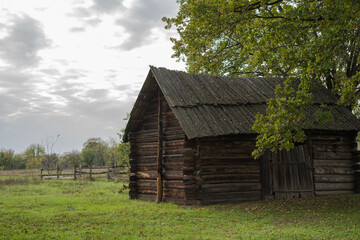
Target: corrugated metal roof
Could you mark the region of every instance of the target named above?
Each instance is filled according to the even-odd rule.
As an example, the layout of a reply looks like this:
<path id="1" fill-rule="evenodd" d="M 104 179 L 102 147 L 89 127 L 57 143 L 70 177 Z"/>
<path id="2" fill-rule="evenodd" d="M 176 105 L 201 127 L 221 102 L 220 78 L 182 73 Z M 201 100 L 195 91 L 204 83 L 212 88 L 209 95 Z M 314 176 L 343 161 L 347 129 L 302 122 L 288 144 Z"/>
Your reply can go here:
<path id="1" fill-rule="evenodd" d="M 189 139 L 200 137 L 216 136 L 234 134 L 246 134 L 253 133 L 252 127 L 257 113 L 265 113 L 266 103 L 269 99 L 275 97 L 274 91 L 275 86 L 282 83 L 284 79 L 278 78 L 256 78 L 222 77 L 197 74 L 190 74 L 183 72 L 170 70 L 163 68 L 150 67 L 150 71 L 133 109 L 126 131 L 126 133 L 136 130 L 136 119 L 140 118 L 146 103 L 146 93 L 151 91 L 150 86 L 154 86 L 154 81 L 158 84 L 174 114 Z M 336 97 L 329 91 L 323 87 L 319 87 L 313 93 L 313 105 L 304 110 L 307 114 L 306 125 L 306 129 L 327 130 L 337 130 L 341 131 L 360 130 L 360 121 L 345 107 L 336 105 Z M 315 113 L 323 103 L 328 104 L 328 109 L 333 113 L 334 121 L 323 124 L 318 123 L 314 117 Z"/>

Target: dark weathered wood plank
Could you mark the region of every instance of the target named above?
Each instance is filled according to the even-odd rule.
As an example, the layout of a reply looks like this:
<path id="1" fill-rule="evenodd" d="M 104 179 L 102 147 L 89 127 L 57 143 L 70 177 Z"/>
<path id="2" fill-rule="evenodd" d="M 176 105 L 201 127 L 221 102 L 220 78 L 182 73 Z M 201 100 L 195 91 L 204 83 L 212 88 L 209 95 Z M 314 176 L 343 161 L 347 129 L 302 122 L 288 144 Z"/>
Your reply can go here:
<path id="1" fill-rule="evenodd" d="M 355 186 L 354 183 L 315 183 L 315 191 L 331 191 L 340 190 L 338 191 L 345 190 L 350 190 L 354 191 Z"/>
<path id="2" fill-rule="evenodd" d="M 345 175 L 347 174 L 352 175 L 354 174 L 354 170 L 350 168 L 344 168 L 326 167 L 315 167 L 314 170 L 314 174 L 324 174 L 328 175 L 335 174 Z"/>
<path id="3" fill-rule="evenodd" d="M 354 175 L 314 175 L 315 183 L 350 183 L 355 181 L 355 179 Z"/>

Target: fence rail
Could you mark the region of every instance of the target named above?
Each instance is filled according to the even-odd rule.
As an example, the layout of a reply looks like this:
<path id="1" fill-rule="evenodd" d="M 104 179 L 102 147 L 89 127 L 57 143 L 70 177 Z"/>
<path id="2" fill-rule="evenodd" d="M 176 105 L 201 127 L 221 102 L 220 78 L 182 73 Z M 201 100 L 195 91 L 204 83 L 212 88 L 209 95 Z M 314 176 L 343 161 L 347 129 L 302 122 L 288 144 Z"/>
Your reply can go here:
<path id="1" fill-rule="evenodd" d="M 120 180 L 129 180 L 129 167 L 125 166 L 95 166 L 91 167 L 85 166 L 81 166 L 73 169 L 68 168 L 40 169 L 40 179 L 49 179 L 53 178 L 62 179 L 88 179 L 92 180 L 97 179 Z"/>

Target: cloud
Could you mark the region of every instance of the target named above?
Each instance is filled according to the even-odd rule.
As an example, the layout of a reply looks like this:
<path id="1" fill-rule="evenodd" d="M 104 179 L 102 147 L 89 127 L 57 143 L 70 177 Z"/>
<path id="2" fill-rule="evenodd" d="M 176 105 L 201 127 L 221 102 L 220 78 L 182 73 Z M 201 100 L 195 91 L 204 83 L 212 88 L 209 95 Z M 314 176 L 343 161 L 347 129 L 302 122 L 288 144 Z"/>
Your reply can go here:
<path id="1" fill-rule="evenodd" d="M 69 16 L 78 18 L 86 28 L 88 26 L 96 27 L 102 20 L 104 14 L 110 15 L 116 19 L 114 23 L 126 32 L 120 34 L 121 39 L 125 36 L 128 36 L 120 45 L 113 47 L 108 47 L 111 49 L 130 50 L 150 44 L 159 38 L 154 33 L 154 29 L 160 29 L 164 28 L 164 24 L 161 19 L 165 16 L 175 16 L 179 7 L 175 0 L 133 0 L 128 7 L 124 6 L 124 0 L 92 0 L 92 5 L 85 7 L 81 7 L 75 8 Z M 79 28 L 74 28 L 69 31 L 74 32 L 78 30 L 84 30 Z"/>
<path id="2" fill-rule="evenodd" d="M 171 16 L 175 15 L 178 8 L 178 5 L 175 0 L 174 1 L 164 0 L 148 0 L 144 1 L 140 0 L 134 0 L 132 6 L 125 11 L 123 16 L 116 20 L 116 24 L 120 26 L 124 27 L 126 32 L 129 36 L 118 48 L 125 50 L 131 50 L 135 48 L 150 44 L 156 39 L 152 34 L 152 30 L 156 28 L 163 28 L 164 25 L 161 20 L 163 16 Z"/>
<path id="3" fill-rule="evenodd" d="M 91 11 L 90 13 L 89 9 L 82 7 L 76 7 L 78 8 L 74 8 L 72 12 L 67 14 L 67 15 L 71 17 L 82 18 L 87 18 L 91 17 Z"/>
<path id="4" fill-rule="evenodd" d="M 85 32 L 86 28 L 85 30 L 85 27 L 73 27 L 69 29 L 69 31 L 74 33 L 81 32 Z"/>
<path id="5" fill-rule="evenodd" d="M 123 4 L 124 0 L 93 0 L 94 4 L 92 7 L 93 10 L 100 13 L 107 13 L 107 14 L 115 12 L 120 10 L 124 8 Z"/>
<path id="6" fill-rule="evenodd" d="M 16 68 L 11 68 L 9 69 L 5 69 L 0 71 L 0 86 L 3 88 L 9 89 L 14 88 L 19 89 L 25 86 L 28 81 L 32 76 L 31 74 L 20 72 L 15 69 Z"/>
<path id="7" fill-rule="evenodd" d="M 36 20 L 27 15 L 20 16 L 14 16 L 10 23 L 5 26 L 4 28 L 7 34 L 4 38 L 0 39 L 0 56 L 4 61 L 8 63 L 13 67 L 17 69 L 25 69 L 31 67 L 37 66 L 40 60 L 38 53 L 41 49 L 47 48 L 50 44 L 49 40 L 47 39 L 40 23 Z"/>
<path id="8" fill-rule="evenodd" d="M 85 25 L 95 27 L 100 23 L 102 22 L 102 20 L 98 18 L 91 18 L 89 19 L 84 21 Z"/>
<path id="9" fill-rule="evenodd" d="M 47 69 L 43 69 L 39 71 L 48 75 L 55 76 L 57 76 L 61 74 L 58 69 L 54 68 L 45 68 Z"/>

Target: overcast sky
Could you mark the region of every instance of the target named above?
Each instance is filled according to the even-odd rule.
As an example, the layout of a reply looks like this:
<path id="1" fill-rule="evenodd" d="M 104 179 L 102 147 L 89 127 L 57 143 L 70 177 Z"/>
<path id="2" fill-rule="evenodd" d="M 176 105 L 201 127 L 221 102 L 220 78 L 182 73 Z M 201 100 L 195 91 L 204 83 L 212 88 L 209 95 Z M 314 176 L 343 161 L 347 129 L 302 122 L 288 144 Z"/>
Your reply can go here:
<path id="1" fill-rule="evenodd" d="M 185 71 L 185 65 L 171 58 L 172 51 L 169 37 L 177 34 L 164 29 L 164 23 L 160 20 L 164 16 L 170 17 L 176 15 L 178 8 L 177 0 L 4 0 L 0 0 L 0 148 L 13 149 L 17 152 L 23 151 L 31 144 L 36 143 L 45 144 L 53 141 L 60 135 L 53 149 L 59 153 L 76 149 L 80 150 L 84 142 L 90 137 L 100 137 L 106 140 L 110 137 L 116 137 L 116 133 L 125 127 L 126 122 L 122 120 L 130 111 L 149 70 L 149 65 Z"/>

